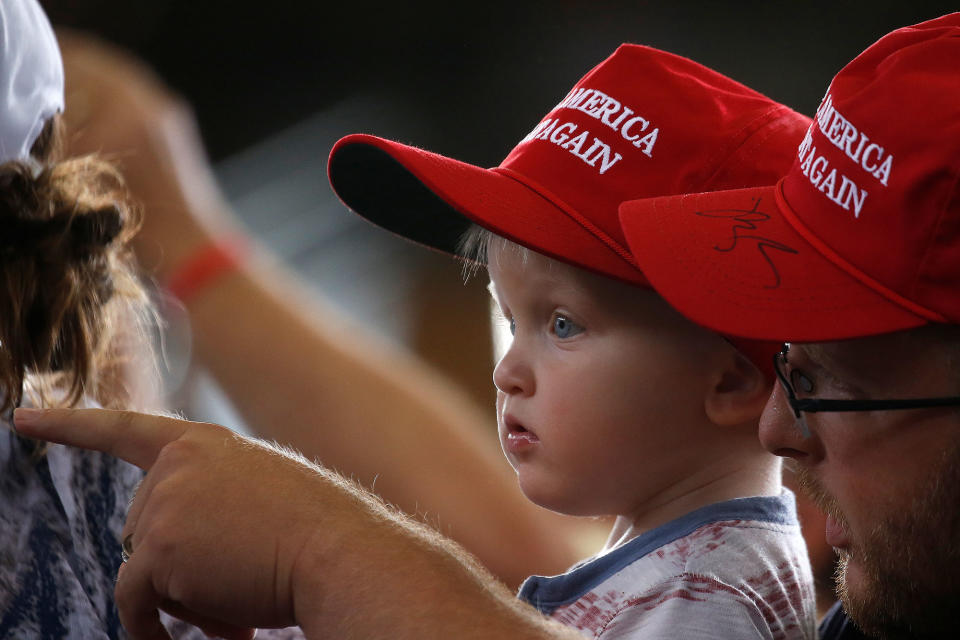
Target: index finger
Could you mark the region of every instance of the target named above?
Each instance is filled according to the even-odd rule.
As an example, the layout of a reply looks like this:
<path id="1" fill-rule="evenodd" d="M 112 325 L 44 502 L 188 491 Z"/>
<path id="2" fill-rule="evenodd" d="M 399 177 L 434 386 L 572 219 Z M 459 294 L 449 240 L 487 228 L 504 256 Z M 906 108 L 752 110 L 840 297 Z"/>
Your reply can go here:
<path id="1" fill-rule="evenodd" d="M 99 451 L 120 458 L 145 470 L 149 469 L 164 446 L 178 439 L 189 429 L 197 423 L 159 416 L 132 412 L 100 409 L 35 409 L 17 408 L 14 413 L 14 422 L 18 432 L 32 438 Z"/>

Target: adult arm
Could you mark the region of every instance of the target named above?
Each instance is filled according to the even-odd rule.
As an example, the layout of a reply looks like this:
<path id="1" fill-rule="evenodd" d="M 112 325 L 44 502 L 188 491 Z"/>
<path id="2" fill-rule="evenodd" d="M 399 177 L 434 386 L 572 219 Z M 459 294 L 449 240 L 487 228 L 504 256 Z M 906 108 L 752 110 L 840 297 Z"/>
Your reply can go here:
<path id="1" fill-rule="evenodd" d="M 355 478 L 407 513 L 421 514 L 474 553 L 495 574 L 514 587 L 529 573 L 562 571 L 580 555 L 572 539 L 597 525 L 556 516 L 529 503 L 517 489 L 515 478 L 488 432 L 492 429 L 493 415 L 483 415 L 455 386 L 409 354 L 359 330 L 306 287 L 251 239 L 250 258 L 239 268 L 186 302 L 197 358 L 210 371 L 256 435 L 298 448 L 307 457 Z M 133 194 L 145 205 L 144 225 L 136 246 L 141 262 L 161 281 L 199 247 L 242 231 L 212 176 L 190 110 L 136 61 L 86 37 L 60 32 L 64 52 L 73 152 L 103 151 L 119 160 Z"/>
<path id="2" fill-rule="evenodd" d="M 132 557 L 122 566 L 116 588 L 116 600 L 124 627 L 136 638 L 166 638 L 157 616 L 160 608 L 226 638 L 250 638 L 252 628 L 300 625 L 308 638 L 430 638 L 490 638 L 575 640 L 580 635 L 547 619 L 517 599 L 457 545 L 384 504 L 343 477 L 292 454 L 216 426 L 147 415 L 103 410 L 19 410 L 14 423 L 23 435 L 106 452 L 149 470 L 130 509 L 122 535 L 132 537 Z"/>

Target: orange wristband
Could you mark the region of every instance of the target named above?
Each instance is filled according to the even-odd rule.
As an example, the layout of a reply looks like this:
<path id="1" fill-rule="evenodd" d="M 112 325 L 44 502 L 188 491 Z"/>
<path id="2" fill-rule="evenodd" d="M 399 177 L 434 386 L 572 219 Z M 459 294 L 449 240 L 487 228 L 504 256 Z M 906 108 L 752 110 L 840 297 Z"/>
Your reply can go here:
<path id="1" fill-rule="evenodd" d="M 224 274 L 236 270 L 245 260 L 247 253 L 247 242 L 241 235 L 220 238 L 201 246 L 182 262 L 167 279 L 165 288 L 182 302 L 186 303 Z"/>

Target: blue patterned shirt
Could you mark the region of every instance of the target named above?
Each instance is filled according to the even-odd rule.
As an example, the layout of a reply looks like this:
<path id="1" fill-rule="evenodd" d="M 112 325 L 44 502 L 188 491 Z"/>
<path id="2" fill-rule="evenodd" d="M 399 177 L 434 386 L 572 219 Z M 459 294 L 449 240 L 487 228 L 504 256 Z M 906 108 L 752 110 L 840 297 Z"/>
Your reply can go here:
<path id="1" fill-rule="evenodd" d="M 46 446 L 19 436 L 13 431 L 9 414 L 0 421 L 0 599 L 0 638 L 104 640 L 128 637 L 120 623 L 113 597 L 115 579 L 121 560 L 119 536 L 131 498 L 144 473 L 137 468 L 107 455 L 54 444 Z M 165 616 L 164 621 L 174 638 L 206 638 L 198 629 Z M 303 638 L 298 629 L 260 631 L 258 638 Z"/>

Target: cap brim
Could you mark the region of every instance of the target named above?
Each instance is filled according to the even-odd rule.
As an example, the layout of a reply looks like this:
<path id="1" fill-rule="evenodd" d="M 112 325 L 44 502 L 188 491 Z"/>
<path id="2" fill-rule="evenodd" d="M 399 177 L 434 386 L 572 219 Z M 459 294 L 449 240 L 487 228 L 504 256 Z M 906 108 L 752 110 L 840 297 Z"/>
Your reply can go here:
<path id="1" fill-rule="evenodd" d="M 791 221 L 796 219 L 777 186 L 629 201 L 620 206 L 620 220 L 631 250 L 655 290 L 689 319 L 722 333 L 751 339 L 802 342 L 825 341 L 860 337 L 916 327 L 932 321 L 891 291 L 879 292 L 884 288 L 845 264 L 826 247 L 796 228 Z"/>
<path id="2" fill-rule="evenodd" d="M 633 258 L 621 256 L 562 209 L 532 188 L 497 170 L 485 169 L 420 149 L 369 135 L 353 134 L 338 141 L 331 151 L 328 163 L 328 177 L 335 192 L 347 207 L 375 224 L 412 241 L 456 256 L 459 241 L 471 224 L 475 223 L 501 236 L 553 258 L 605 275 L 636 284 L 647 285 L 644 275 L 627 261 Z M 589 262 L 579 261 L 571 256 L 590 256 Z"/>

